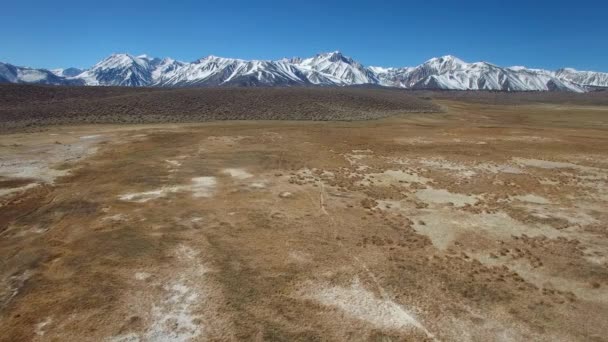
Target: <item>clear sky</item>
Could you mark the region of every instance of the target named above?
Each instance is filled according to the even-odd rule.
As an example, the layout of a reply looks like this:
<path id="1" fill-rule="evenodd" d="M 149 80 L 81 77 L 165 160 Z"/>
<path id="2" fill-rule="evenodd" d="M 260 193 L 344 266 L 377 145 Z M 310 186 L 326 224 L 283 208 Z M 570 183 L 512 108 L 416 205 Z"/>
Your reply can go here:
<path id="1" fill-rule="evenodd" d="M 35 67 L 88 67 L 111 53 L 124 52 L 191 61 L 210 54 L 249 59 L 273 59 L 296 56 L 306 57 L 321 52 L 339 50 L 366 65 L 393 66 L 413 66 L 433 57 L 449 54 L 455 55 L 466 61 L 488 61 L 502 66 L 521 65 L 554 69 L 567 66 L 583 70 L 608 71 L 608 1 L 513 0 L 507 1 L 433 1 L 429 0 L 411 1 L 344 1 L 338 0 L 310 1 L 256 1 L 250 0 L 198 1 L 82 0 L 5 0 L 0 6 L 0 61 Z"/>

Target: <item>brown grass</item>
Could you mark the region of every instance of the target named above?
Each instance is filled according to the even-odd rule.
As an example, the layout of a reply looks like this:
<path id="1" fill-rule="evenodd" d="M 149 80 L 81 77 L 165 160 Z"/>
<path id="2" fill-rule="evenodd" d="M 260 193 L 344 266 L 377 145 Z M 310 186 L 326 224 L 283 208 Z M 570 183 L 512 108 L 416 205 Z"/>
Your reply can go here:
<path id="1" fill-rule="evenodd" d="M 503 338 L 515 341 L 605 341 L 608 331 L 604 318 L 608 316 L 608 197 L 608 110 L 546 104 L 514 106 L 485 105 L 463 101 L 437 100 L 447 110 L 439 114 L 420 113 L 371 121 L 343 122 L 261 121 L 190 124 L 57 126 L 40 133 L 0 134 L 0 156 L 5 165 L 31 160 L 33 167 L 65 150 L 77 150 L 90 141 L 82 136 L 99 135 L 99 151 L 85 159 L 64 161 L 72 173 L 50 184 L 7 196 L 0 203 L 0 341 L 150 339 L 159 331 L 186 339 L 193 326 L 201 328 L 193 340 L 231 341 L 236 340 L 302 341 L 319 340 L 407 341 L 454 340 L 490 341 Z M 122 200 L 122 195 L 189 186 L 196 177 L 217 177 L 212 197 L 197 197 L 189 190 L 170 192 L 144 203 Z M 445 201 L 430 201 L 416 194 L 427 188 L 478 198 L 474 205 L 456 206 Z M 547 161 L 576 164 L 568 168 L 533 167 L 520 160 Z M 242 169 L 253 176 L 241 179 L 226 174 L 226 168 Z M 546 205 L 520 200 L 527 194 L 546 198 Z M 403 311 L 413 316 L 420 326 L 404 325 Z M 158 315 L 176 315 L 184 319 L 161 321 Z M 412 175 L 404 179 L 393 175 L 398 171 Z"/>

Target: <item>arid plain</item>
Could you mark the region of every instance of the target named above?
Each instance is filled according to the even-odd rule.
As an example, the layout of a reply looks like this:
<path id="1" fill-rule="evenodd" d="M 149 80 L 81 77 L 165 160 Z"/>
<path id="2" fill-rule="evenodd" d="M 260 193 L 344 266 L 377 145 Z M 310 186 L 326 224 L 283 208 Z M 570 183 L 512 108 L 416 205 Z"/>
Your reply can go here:
<path id="1" fill-rule="evenodd" d="M 32 132 L 6 132 L 0 139 L 0 341 L 154 341 L 223 340 L 506 341 L 608 341 L 608 106 L 583 103 L 487 103 L 442 95 L 432 100 L 442 111 L 398 114 L 367 121 L 234 121 L 198 123 L 48 126 Z"/>

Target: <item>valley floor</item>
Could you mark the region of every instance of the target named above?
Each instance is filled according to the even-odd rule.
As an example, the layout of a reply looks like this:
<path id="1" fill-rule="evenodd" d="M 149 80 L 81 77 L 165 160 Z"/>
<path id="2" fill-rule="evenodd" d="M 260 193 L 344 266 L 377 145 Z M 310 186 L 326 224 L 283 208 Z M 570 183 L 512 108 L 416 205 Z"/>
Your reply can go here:
<path id="1" fill-rule="evenodd" d="M 608 341 L 608 107 L 529 104 L 514 106 L 466 103 L 448 99 L 440 101 L 445 113 L 411 114 L 365 122 L 222 122 L 119 126 L 57 126 L 35 133 L 0 134 L 0 341 L 86 341 L 291 340 L 456 341 Z"/>

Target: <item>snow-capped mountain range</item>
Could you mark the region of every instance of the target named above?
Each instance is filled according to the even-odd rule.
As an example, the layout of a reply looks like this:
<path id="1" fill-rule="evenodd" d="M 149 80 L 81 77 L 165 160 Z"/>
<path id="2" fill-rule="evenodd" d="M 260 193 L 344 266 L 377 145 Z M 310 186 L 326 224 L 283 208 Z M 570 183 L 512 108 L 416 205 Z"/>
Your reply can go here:
<path id="1" fill-rule="evenodd" d="M 10 64 L 0 63 L 0 83 L 25 83 L 63 85 L 121 86 L 201 87 L 208 86 L 337 86 L 374 85 L 411 89 L 530 91 L 564 91 L 583 92 L 600 87 L 608 87 L 608 73 L 582 71 L 566 68 L 553 71 L 520 67 L 502 67 L 486 62 L 467 63 L 453 56 L 433 58 L 415 67 L 389 68 L 365 66 L 335 50 L 304 59 L 294 58 L 271 61 L 263 60 L 247 60 L 210 56 L 191 62 L 182 62 L 169 58 L 159 59 L 145 55 L 113 54 L 86 70 L 73 68 L 48 70 L 14 66 Z"/>

